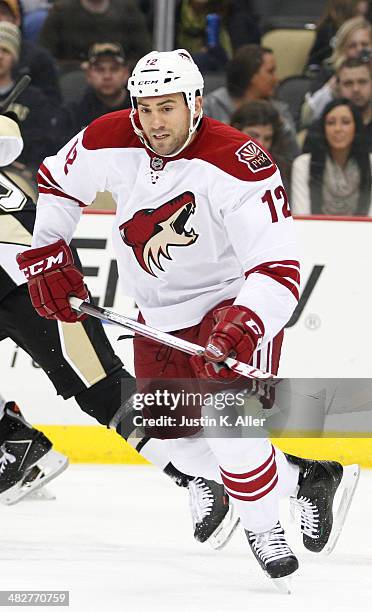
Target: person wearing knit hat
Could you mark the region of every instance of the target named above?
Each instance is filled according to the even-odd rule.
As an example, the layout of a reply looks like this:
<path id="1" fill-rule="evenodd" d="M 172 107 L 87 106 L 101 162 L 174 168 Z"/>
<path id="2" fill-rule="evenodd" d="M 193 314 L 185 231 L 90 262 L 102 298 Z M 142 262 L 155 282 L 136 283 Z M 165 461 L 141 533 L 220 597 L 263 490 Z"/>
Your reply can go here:
<path id="1" fill-rule="evenodd" d="M 54 132 L 51 127 L 56 110 L 40 89 L 32 84 L 18 96 L 16 100 L 8 107 L 7 112 L 11 114 L 19 124 L 24 141 L 24 147 L 18 161 L 24 164 L 32 171 L 36 170 L 43 159 L 55 151 Z M 13 90 L 17 77 L 21 44 L 21 36 L 19 28 L 13 23 L 0 21 L 0 106 Z"/>
<path id="2" fill-rule="evenodd" d="M 23 32 L 22 37 L 18 65 L 14 75 L 19 76 L 25 74 L 29 74 L 32 79 L 33 86 L 37 87 L 43 91 L 43 92 L 52 103 L 59 106 L 62 98 L 59 85 L 57 68 L 55 60 L 47 50 L 31 40 L 26 40 Z M 11 23 L 21 28 L 22 15 L 20 7 L 19 0 L 0 0 L 0 23 Z"/>
<path id="3" fill-rule="evenodd" d="M 18 62 L 20 54 L 21 42 L 21 34 L 19 28 L 15 25 L 11 23 L 5 22 L 0 22 L 0 47 L 8 51 L 12 55 L 14 59 L 14 63 Z"/>

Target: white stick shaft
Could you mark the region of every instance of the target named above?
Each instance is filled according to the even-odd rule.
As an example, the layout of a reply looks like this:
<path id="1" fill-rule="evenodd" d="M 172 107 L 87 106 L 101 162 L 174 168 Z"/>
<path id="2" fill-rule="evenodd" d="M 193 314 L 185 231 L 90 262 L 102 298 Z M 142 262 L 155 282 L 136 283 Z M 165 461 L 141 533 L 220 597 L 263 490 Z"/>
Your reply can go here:
<path id="1" fill-rule="evenodd" d="M 204 347 L 179 338 L 171 334 L 132 320 L 129 318 L 114 312 L 83 301 L 75 297 L 70 297 L 70 305 L 76 310 L 108 322 L 115 323 L 143 336 L 191 355 L 203 354 Z M 262 380 L 272 379 L 274 375 L 262 371 L 249 365 L 228 357 L 224 362 L 230 369 L 243 376 L 250 378 Z"/>

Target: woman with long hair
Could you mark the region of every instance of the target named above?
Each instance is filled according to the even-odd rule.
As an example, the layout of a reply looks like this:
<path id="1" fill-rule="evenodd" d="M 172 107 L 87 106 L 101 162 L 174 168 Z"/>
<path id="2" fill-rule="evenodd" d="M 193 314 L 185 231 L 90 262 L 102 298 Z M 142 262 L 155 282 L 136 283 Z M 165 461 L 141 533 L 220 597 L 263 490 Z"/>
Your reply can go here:
<path id="1" fill-rule="evenodd" d="M 344 61 L 351 58 L 363 57 L 367 62 L 372 51 L 372 26 L 364 17 L 358 16 L 344 22 L 337 32 L 334 41 L 333 53 L 330 58 L 324 61 L 317 77 L 312 84 L 311 91 L 307 94 L 302 108 L 301 117 L 301 128 L 307 128 L 313 120 L 318 118 L 328 102 L 338 96 L 337 85 L 337 78 L 335 73 Z"/>
<path id="2" fill-rule="evenodd" d="M 310 69 L 319 67 L 323 61 L 329 58 L 332 54 L 332 41 L 338 30 L 344 22 L 354 17 L 359 16 L 366 17 L 368 10 L 368 0 L 328 0 L 323 13 L 316 27 L 316 37 L 309 54 L 308 65 Z"/>
<path id="3" fill-rule="evenodd" d="M 293 214 L 317 214 L 351 216 L 367 216 L 372 214 L 371 199 L 371 176 L 372 156 L 369 152 L 365 141 L 362 118 L 357 108 L 347 99 L 341 98 L 328 103 L 316 127 L 312 132 L 308 147 L 311 152 L 300 155 L 293 163 L 291 181 L 291 205 Z"/>

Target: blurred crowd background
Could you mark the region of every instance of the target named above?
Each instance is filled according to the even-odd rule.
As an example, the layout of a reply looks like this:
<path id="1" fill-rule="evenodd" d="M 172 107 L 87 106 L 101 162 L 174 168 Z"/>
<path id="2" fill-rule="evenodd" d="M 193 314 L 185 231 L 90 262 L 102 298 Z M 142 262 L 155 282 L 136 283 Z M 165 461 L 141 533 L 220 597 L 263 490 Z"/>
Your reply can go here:
<path id="1" fill-rule="evenodd" d="M 204 108 L 207 115 L 233 126 L 258 140 L 272 153 L 280 168 L 294 214 L 353 216 L 371 216 L 372 112 L 372 0 L 201 0 L 172 0 L 175 11 L 173 48 L 183 47 L 191 52 L 205 78 Z M 45 157 L 54 153 L 76 133 L 94 119 L 104 114 L 131 106 L 126 86 L 133 64 L 154 47 L 155 3 L 151 0 L 0 0 L 0 103 L 9 93 L 20 76 L 28 73 L 33 83 L 10 108 L 20 123 L 25 143 L 21 157 L 10 170 L 28 191 L 34 191 L 33 180 L 38 166 Z M 96 206 L 111 206 L 112 202 L 100 198 Z"/>

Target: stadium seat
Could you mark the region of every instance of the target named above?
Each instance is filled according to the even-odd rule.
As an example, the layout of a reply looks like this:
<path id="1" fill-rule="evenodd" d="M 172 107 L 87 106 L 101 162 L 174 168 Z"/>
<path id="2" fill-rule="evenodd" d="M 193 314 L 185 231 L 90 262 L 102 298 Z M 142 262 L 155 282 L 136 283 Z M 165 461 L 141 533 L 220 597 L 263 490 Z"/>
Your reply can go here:
<path id="1" fill-rule="evenodd" d="M 79 69 L 80 70 L 75 70 L 61 74 L 59 78 L 59 82 L 64 103 L 74 101 L 80 98 L 86 86 L 85 74 L 84 71 Z"/>
<path id="2" fill-rule="evenodd" d="M 99 192 L 90 207 L 90 209 L 101 210 L 109 210 L 116 211 L 116 204 L 112 196 L 109 192 L 105 191 L 106 192 Z"/>
<path id="3" fill-rule="evenodd" d="M 280 81 L 292 75 L 297 75 L 302 73 L 306 65 L 309 53 L 315 39 L 315 31 L 306 29 L 278 29 L 267 32 L 261 39 L 261 45 L 272 49 L 276 60 L 278 77 Z"/>
<path id="4" fill-rule="evenodd" d="M 254 9 L 256 13 L 260 18 L 260 24 L 262 32 L 266 32 L 272 29 L 285 28 L 304 28 L 308 24 L 317 24 L 324 11 L 325 0 L 313 0 L 310 2 L 298 2 L 298 0 L 253 0 Z"/>
<path id="5" fill-rule="evenodd" d="M 280 100 L 287 103 L 295 122 L 296 128 L 300 127 L 299 126 L 301 110 L 305 95 L 309 90 L 311 85 L 312 79 L 309 77 L 301 75 L 295 75 L 297 76 L 292 76 L 285 79 L 279 84 L 276 90 L 275 97 Z"/>
<path id="6" fill-rule="evenodd" d="M 302 129 L 301 131 L 297 132 L 296 138 L 297 140 L 297 142 L 302 152 L 304 145 L 305 141 L 308 131 L 307 129 Z"/>

